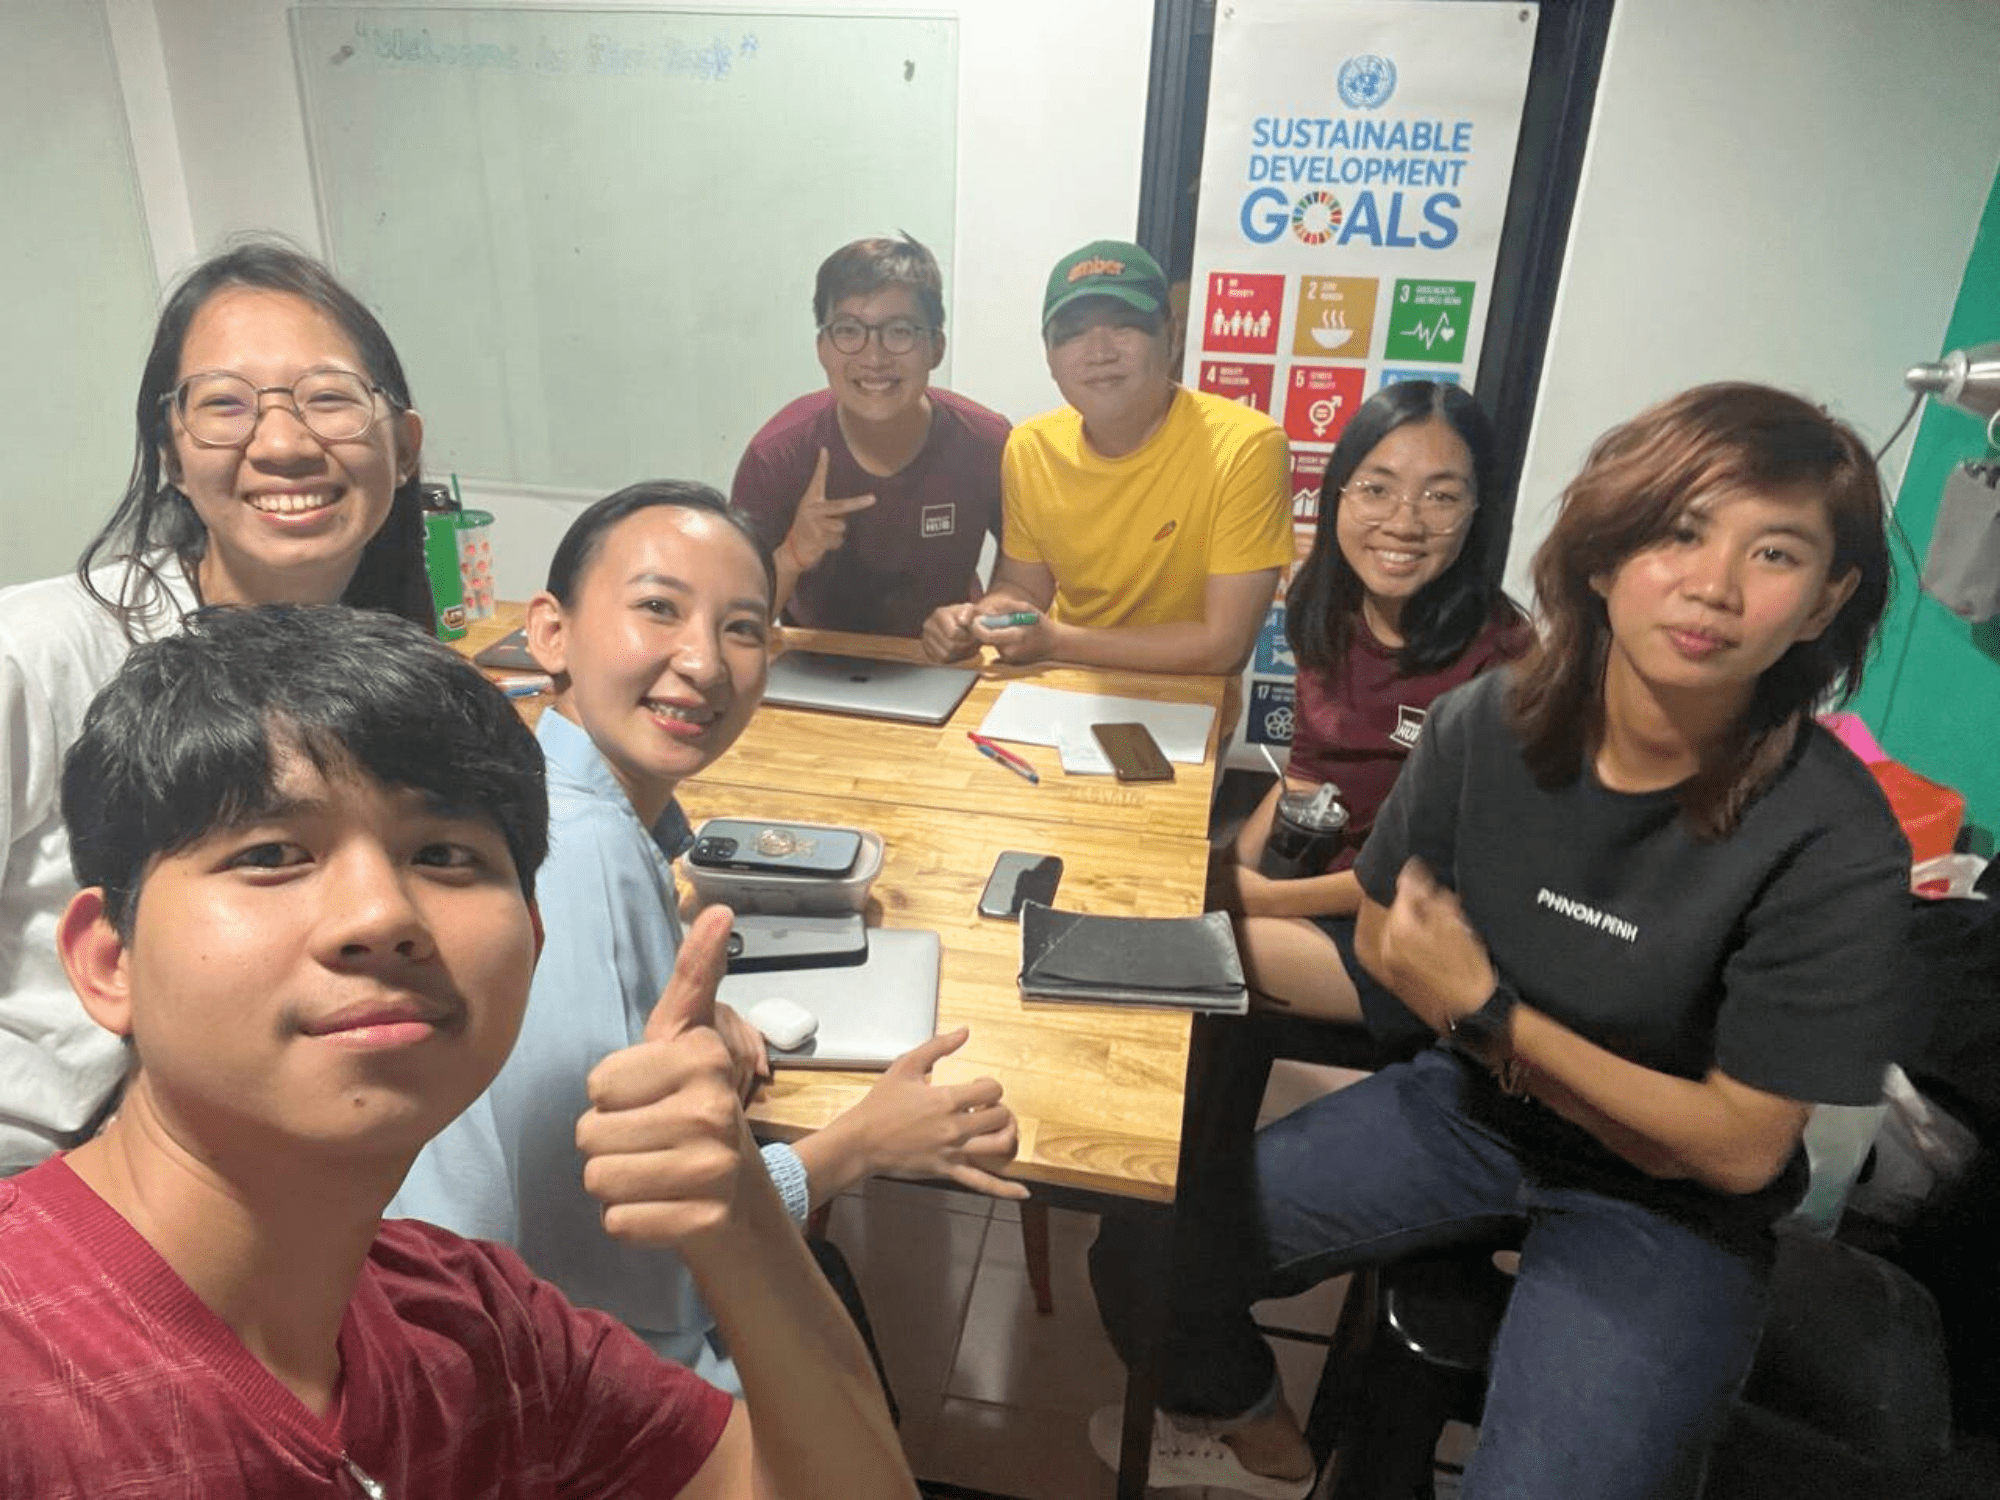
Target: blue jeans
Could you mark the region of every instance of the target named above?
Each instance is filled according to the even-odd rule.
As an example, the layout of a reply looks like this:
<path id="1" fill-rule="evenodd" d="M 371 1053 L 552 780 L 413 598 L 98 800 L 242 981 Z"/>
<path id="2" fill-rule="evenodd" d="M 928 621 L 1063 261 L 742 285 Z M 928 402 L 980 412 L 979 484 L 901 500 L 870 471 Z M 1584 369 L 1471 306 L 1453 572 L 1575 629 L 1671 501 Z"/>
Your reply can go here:
<path id="1" fill-rule="evenodd" d="M 1765 1311 L 1770 1254 L 1726 1246 L 1653 1210 L 1603 1193 L 1552 1183 L 1466 1106 L 1474 1093 L 1495 1087 L 1483 1072 L 1448 1051 L 1433 1049 L 1308 1105 L 1257 1134 L 1254 1173 L 1234 1200 L 1224 1173 L 1180 1205 L 1189 1222 L 1165 1337 L 1161 1407 L 1222 1425 L 1270 1410 L 1276 1388 L 1275 1364 L 1248 1311 L 1253 1300 L 1294 1294 L 1334 1275 L 1467 1241 L 1520 1237 L 1521 1268 L 1492 1356 L 1480 1443 L 1464 1477 L 1467 1500 L 1545 1500 L 1566 1496 L 1659 1500 L 1698 1493 L 1707 1453 L 1756 1351 Z M 1128 1362 L 1145 1343 L 1134 1320 L 1145 1304 L 1120 1274 L 1119 1230 L 1110 1218 L 1091 1259 L 1106 1328 Z"/>

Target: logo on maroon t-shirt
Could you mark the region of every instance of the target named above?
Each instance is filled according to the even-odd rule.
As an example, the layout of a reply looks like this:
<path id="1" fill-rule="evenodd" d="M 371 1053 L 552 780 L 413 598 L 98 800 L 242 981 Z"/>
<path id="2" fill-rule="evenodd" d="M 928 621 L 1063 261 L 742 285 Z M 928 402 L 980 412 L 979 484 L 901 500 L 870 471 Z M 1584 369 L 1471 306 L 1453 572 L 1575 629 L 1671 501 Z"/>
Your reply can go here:
<path id="1" fill-rule="evenodd" d="M 1426 710 L 1406 705 L 1398 705 L 1398 722 L 1390 737 L 1392 742 L 1409 749 L 1414 749 L 1422 730 L 1426 716 Z"/>
<path id="2" fill-rule="evenodd" d="M 952 535 L 955 531 L 955 503 L 924 506 L 920 513 L 920 534 L 926 538 Z"/>

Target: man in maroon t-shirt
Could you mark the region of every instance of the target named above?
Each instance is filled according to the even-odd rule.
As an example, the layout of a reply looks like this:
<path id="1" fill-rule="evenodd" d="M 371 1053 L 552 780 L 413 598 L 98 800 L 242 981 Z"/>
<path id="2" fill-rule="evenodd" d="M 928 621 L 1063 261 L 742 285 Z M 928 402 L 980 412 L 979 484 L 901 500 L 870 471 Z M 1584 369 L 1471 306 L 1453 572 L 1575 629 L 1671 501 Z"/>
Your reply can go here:
<path id="1" fill-rule="evenodd" d="M 777 565 L 777 606 L 789 621 L 809 627 L 917 637 L 932 610 L 979 596 L 978 562 L 987 535 L 998 539 L 1001 523 L 999 464 L 1010 426 L 998 413 L 928 383 L 945 350 L 941 273 L 932 254 L 917 241 L 905 237 L 858 240 L 833 253 L 819 268 L 814 298 L 818 353 L 829 387 L 789 403 L 752 438 L 735 473 L 731 501 L 749 513 Z"/>

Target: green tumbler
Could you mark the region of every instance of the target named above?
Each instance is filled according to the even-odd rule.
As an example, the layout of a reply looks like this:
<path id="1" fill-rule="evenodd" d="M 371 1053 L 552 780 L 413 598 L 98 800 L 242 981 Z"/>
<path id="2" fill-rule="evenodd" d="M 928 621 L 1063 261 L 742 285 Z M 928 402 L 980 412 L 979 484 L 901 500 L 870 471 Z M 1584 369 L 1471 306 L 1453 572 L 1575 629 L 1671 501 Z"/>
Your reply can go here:
<path id="1" fill-rule="evenodd" d="M 435 612 L 435 633 L 441 641 L 454 641 L 464 637 L 467 629 L 459 555 L 459 514 L 451 511 L 426 511 L 424 515 L 424 552 Z"/>

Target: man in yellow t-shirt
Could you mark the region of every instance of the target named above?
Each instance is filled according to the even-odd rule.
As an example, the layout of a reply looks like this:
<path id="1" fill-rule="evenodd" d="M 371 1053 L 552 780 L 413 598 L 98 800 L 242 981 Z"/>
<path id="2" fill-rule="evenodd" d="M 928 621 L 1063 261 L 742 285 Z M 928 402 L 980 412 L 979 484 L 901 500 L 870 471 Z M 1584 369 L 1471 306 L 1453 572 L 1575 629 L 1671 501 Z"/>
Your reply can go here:
<path id="1" fill-rule="evenodd" d="M 1246 662 L 1284 566 L 1292 559 L 1287 442 L 1280 427 L 1255 409 L 1177 385 L 1170 370 L 1173 333 L 1165 277 L 1150 254 L 1130 243 L 1098 240 L 1063 258 L 1050 274 L 1042 323 L 1050 370 L 1068 405 L 1015 428 L 1002 459 L 1003 538 L 991 588 L 977 603 L 939 608 L 926 621 L 923 645 L 933 658 L 951 661 L 990 643 L 1009 662 L 1057 659 L 1094 665 L 1169 672 L 1234 673 Z"/>

